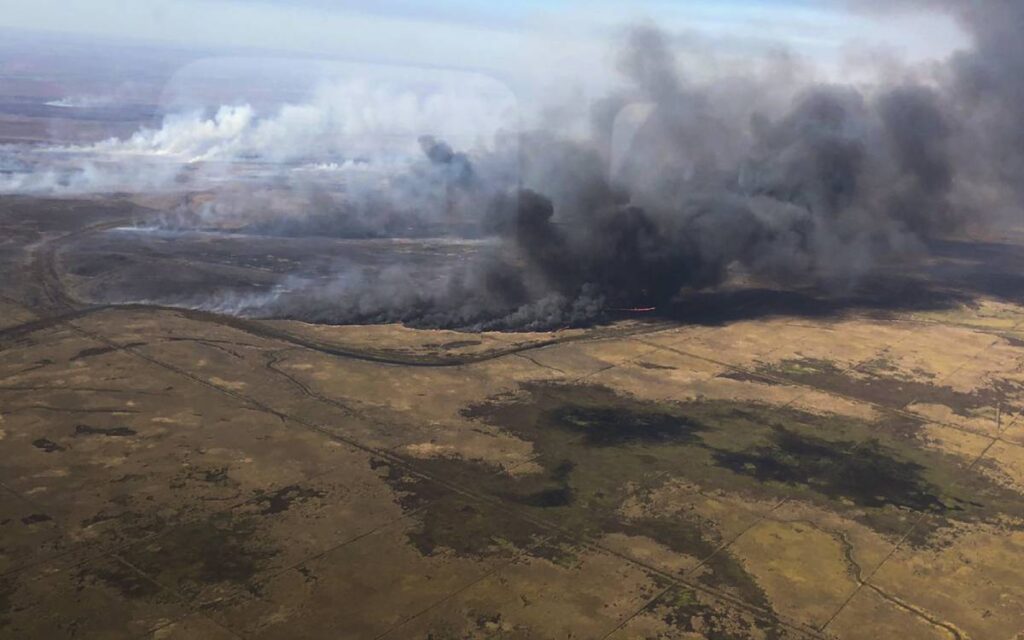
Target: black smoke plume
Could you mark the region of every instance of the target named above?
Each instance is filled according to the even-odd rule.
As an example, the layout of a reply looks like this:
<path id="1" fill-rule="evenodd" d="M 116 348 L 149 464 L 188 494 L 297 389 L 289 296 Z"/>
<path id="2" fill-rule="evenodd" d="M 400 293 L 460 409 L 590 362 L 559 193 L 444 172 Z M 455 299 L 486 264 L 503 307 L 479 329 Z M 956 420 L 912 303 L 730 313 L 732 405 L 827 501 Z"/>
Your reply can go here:
<path id="1" fill-rule="evenodd" d="M 807 283 L 827 289 L 849 287 L 875 266 L 920 255 L 927 239 L 1018 208 L 1024 175 L 1024 78 L 1024 4 L 950 3 L 949 7 L 975 35 L 975 49 L 956 56 L 938 72 L 865 90 L 851 86 L 790 83 L 781 88 L 770 75 L 706 83 L 688 79 L 680 70 L 666 34 L 652 28 L 632 29 L 619 61 L 629 86 L 595 107 L 593 135 L 583 140 L 541 131 L 522 134 L 515 145 L 472 157 L 428 136 L 419 142 L 430 165 L 442 170 L 449 208 L 457 220 L 473 220 L 480 234 L 497 237 L 500 242 L 458 269 L 421 273 L 395 268 L 379 274 L 348 276 L 337 284 L 281 298 L 265 313 L 338 323 L 397 321 L 419 326 L 517 330 L 548 329 L 591 322 L 612 310 L 667 305 L 683 291 L 711 288 L 737 276 L 784 286 Z M 641 105 L 643 114 L 626 142 L 613 142 L 610 126 L 625 105 Z M 499 176 L 519 175 L 522 183 L 513 187 Z"/>

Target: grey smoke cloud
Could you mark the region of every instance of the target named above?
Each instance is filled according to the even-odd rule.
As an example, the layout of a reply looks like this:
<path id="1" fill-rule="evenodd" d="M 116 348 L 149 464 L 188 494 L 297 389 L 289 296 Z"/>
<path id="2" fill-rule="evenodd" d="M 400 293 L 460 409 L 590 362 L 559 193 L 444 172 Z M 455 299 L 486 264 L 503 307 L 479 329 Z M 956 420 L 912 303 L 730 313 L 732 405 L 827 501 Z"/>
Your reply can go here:
<path id="1" fill-rule="evenodd" d="M 954 0 L 899 0 L 883 3 L 878 0 L 853 0 L 855 6 L 881 12 L 908 11 L 943 11 L 955 17 L 971 36 L 972 47 L 954 54 L 937 75 L 932 100 L 944 119 L 944 129 L 938 132 L 943 144 L 949 146 L 954 161 L 949 170 L 954 177 L 954 199 L 957 210 L 988 219 L 1011 220 L 1019 215 L 1020 198 L 1024 175 L 1024 112 L 1020 108 L 1024 94 L 1024 41 L 1019 37 L 1024 25 L 1024 4 L 1010 0 L 987 0 L 976 2 L 958 2 Z M 934 149 L 923 149 L 925 156 L 932 154 Z"/>
<path id="2" fill-rule="evenodd" d="M 346 80 L 321 83 L 305 101 L 287 103 L 267 112 L 246 103 L 222 105 L 213 109 L 193 109 L 167 114 L 159 127 L 143 127 L 128 137 L 107 139 L 92 144 L 39 147 L 0 144 L 0 193 L 26 193 L 69 195 L 117 191 L 143 192 L 206 188 L 246 178 L 286 180 L 291 183 L 315 182 L 318 174 L 332 173 L 337 178 L 355 180 L 371 171 L 392 173 L 405 168 L 418 152 L 417 137 L 430 132 L 472 147 L 485 142 L 499 129 L 514 121 L 516 105 L 510 94 L 495 82 L 469 73 L 453 78 L 441 74 L 425 75 L 417 86 L 372 68 L 361 76 L 352 71 Z"/>
<path id="3" fill-rule="evenodd" d="M 329 299 L 285 300 L 274 312 L 338 322 L 397 321 L 421 325 L 497 329 L 547 329 L 587 322 L 607 309 L 665 305 L 682 290 L 715 287 L 737 269 L 755 278 L 784 284 L 811 283 L 829 287 L 845 287 L 875 265 L 922 251 L 922 241 L 951 227 L 955 163 L 948 138 L 953 130 L 938 92 L 920 85 L 883 87 L 869 93 L 848 86 L 794 85 L 790 103 L 756 99 L 766 78 L 755 77 L 708 85 L 688 81 L 679 71 L 664 34 L 648 27 L 633 30 L 621 55 L 621 68 L 630 82 L 621 94 L 609 96 L 608 104 L 646 103 L 646 118 L 632 136 L 613 177 L 607 131 L 576 140 L 541 131 L 521 135 L 519 157 L 523 189 L 509 191 L 475 179 L 459 188 L 476 196 L 471 202 L 489 201 L 483 225 L 504 240 L 498 252 L 438 281 L 413 280 L 414 303 L 395 281 L 376 290 L 373 304 L 363 297 L 357 310 Z M 424 150 L 435 163 L 445 164 L 457 157 L 451 148 L 431 140 Z M 498 151 L 472 160 L 495 165 L 512 161 Z"/>
<path id="4" fill-rule="evenodd" d="M 1016 37 L 1024 23 L 1024 8 L 1005 2 L 960 4 L 938 0 L 905 1 L 906 6 L 952 12 L 973 34 L 974 46 L 939 67 L 880 81 L 872 87 L 818 83 L 784 60 L 770 71 L 710 79 L 688 75 L 674 55 L 669 36 L 653 27 L 636 27 L 628 33 L 617 62 L 625 85 L 594 106 L 590 135 L 574 137 L 542 128 L 494 138 L 487 146 L 464 148 L 430 131 L 429 120 L 413 122 L 419 159 L 338 189 L 328 180 L 289 179 L 281 208 L 267 204 L 266 192 L 250 188 L 223 191 L 214 200 L 188 207 L 174 224 L 201 226 L 229 223 L 255 233 L 374 237 L 445 232 L 495 240 L 468 263 L 428 271 L 398 264 L 377 270 L 342 268 L 331 281 L 291 282 L 286 290 L 250 303 L 230 302 L 235 312 L 331 322 L 390 322 L 477 329 L 548 329 L 594 321 L 611 309 L 667 305 L 682 291 L 718 286 L 736 274 L 781 285 L 812 284 L 829 289 L 849 287 L 878 265 L 919 255 L 929 239 L 973 223 L 994 223 L 1017 214 L 1024 175 L 1024 44 Z M 323 143 L 307 127 L 311 112 L 296 109 L 266 125 L 239 111 L 227 112 L 190 138 L 178 121 L 111 145 L 154 153 L 169 149 L 186 156 L 242 158 L 263 144 L 288 161 Z M 629 135 L 615 135 L 628 111 Z M 363 169 L 342 163 L 349 174 Z"/>
<path id="5" fill-rule="evenodd" d="M 417 300 L 383 295 L 371 305 L 318 314 L 327 321 L 394 320 L 430 325 L 484 328 L 550 328 L 585 321 L 610 308 L 664 305 L 682 290 L 716 286 L 737 270 L 757 279 L 785 284 L 812 283 L 826 287 L 847 287 L 877 265 L 921 254 L 926 240 L 969 223 L 992 223 L 1018 210 L 1024 166 L 1024 112 L 1019 109 L 1024 92 L 1024 47 L 1017 35 L 1024 24 L 1024 5 L 921 2 L 916 5 L 948 6 L 974 33 L 975 48 L 957 55 L 936 72 L 865 87 L 795 81 L 782 90 L 791 94 L 788 105 L 777 99 L 781 89 L 762 76 L 694 83 L 678 68 L 665 34 L 648 26 L 632 30 L 620 56 L 620 69 L 630 82 L 621 94 L 610 96 L 595 115 L 596 132 L 589 139 L 566 139 L 544 131 L 522 135 L 522 191 L 492 193 L 485 225 L 504 239 L 501 251 L 471 268 L 472 277 L 449 278 L 432 291 L 429 282 L 416 282 Z M 607 115 L 629 104 L 643 104 L 644 116 L 613 163 Z M 430 158 L 453 158 L 453 150 L 435 145 L 425 149 Z"/>

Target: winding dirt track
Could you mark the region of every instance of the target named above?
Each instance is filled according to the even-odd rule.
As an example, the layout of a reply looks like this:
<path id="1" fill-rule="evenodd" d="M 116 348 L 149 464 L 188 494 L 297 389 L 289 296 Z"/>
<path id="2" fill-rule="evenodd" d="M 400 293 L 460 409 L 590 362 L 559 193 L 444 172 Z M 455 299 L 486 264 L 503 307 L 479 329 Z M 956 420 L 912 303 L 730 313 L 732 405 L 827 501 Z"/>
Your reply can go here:
<path id="1" fill-rule="evenodd" d="M 452 367 L 479 363 L 563 343 L 640 335 L 663 330 L 674 325 L 668 322 L 652 322 L 630 327 L 611 327 L 580 335 L 570 335 L 478 353 L 455 356 L 409 355 L 390 354 L 385 352 L 347 348 L 318 341 L 255 320 L 192 309 L 140 303 L 110 304 L 92 304 L 74 298 L 64 283 L 59 262 L 61 248 L 88 235 L 135 223 L 136 219 L 119 219 L 95 224 L 40 243 L 32 252 L 28 272 L 39 284 L 43 299 L 33 310 L 40 315 L 39 319 L 0 330 L 0 341 L 9 341 L 40 330 L 97 313 L 117 309 L 136 311 L 172 312 L 195 321 L 222 325 L 262 338 L 275 340 L 334 356 L 383 364 L 419 367 Z"/>

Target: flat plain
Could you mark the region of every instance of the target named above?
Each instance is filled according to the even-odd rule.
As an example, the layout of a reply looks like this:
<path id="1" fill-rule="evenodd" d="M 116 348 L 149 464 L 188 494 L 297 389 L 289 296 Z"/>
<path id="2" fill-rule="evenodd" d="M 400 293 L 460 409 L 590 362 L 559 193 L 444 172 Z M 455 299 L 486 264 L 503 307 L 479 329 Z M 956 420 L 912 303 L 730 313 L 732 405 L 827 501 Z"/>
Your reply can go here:
<path id="1" fill-rule="evenodd" d="M 790 292 L 734 291 L 695 297 L 671 314 L 617 318 L 593 328 L 529 334 L 419 330 L 393 325 L 331 327 L 288 320 L 252 320 L 150 304 L 120 304 L 89 298 L 126 279 L 147 278 L 137 254 L 96 260 L 96 235 L 139 212 L 127 199 L 46 200 L 0 199 L 4 280 L 0 285 L 0 627 L 2 638 L 616 638 L 899 638 L 1011 639 L 1024 637 L 1024 310 L 1014 298 L 1024 247 L 1007 238 L 940 246 L 926 271 L 867 284 L 870 294 L 824 299 Z M 201 273 L 259 281 L 261 266 L 203 264 Z M 158 284 L 174 268 L 196 270 L 202 259 L 190 255 L 177 267 L 163 263 L 150 277 Z"/>

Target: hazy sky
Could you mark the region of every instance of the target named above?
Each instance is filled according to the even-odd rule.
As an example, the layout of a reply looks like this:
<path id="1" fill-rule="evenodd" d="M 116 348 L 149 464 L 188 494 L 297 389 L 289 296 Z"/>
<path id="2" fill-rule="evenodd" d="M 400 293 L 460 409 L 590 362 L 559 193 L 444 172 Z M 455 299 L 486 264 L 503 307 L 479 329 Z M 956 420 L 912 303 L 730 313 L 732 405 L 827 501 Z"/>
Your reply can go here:
<path id="1" fill-rule="evenodd" d="M 253 69 L 267 68 L 266 55 L 283 55 L 483 72 L 540 116 L 573 119 L 563 105 L 585 105 L 617 82 L 614 44 L 627 26 L 641 22 L 654 23 L 672 34 L 685 75 L 715 77 L 779 51 L 790 53 L 819 80 L 835 79 L 870 82 L 879 70 L 888 74 L 895 60 L 917 62 L 941 58 L 970 43 L 951 19 L 941 14 L 872 16 L 847 10 L 841 0 L 647 0 L 628 2 L 585 0 L 439 0 L 434 2 L 397 0 L 0 0 L 0 27 L 151 41 L 204 50 L 201 56 L 253 55 Z M 197 74 L 196 66 L 187 66 L 178 75 Z"/>
<path id="2" fill-rule="evenodd" d="M 504 3 L 491 0 L 448 0 L 431 2 L 404 0 L 55 0 L 0 0 L 0 26 L 110 36 L 126 36 L 188 45 L 241 47 L 397 62 L 499 69 L 520 62 L 524 47 L 549 47 L 558 52 L 586 46 L 592 40 L 601 40 L 623 23 L 646 19 L 670 29 L 706 38 L 722 51 L 740 53 L 781 43 L 793 50 L 832 65 L 851 43 L 863 48 L 888 48 L 916 59 L 939 56 L 964 43 L 964 37 L 944 16 L 875 19 L 847 12 L 837 2 L 800 0 L 651 0 L 635 2 L 611 2 L 603 0 L 518 0 Z"/>

